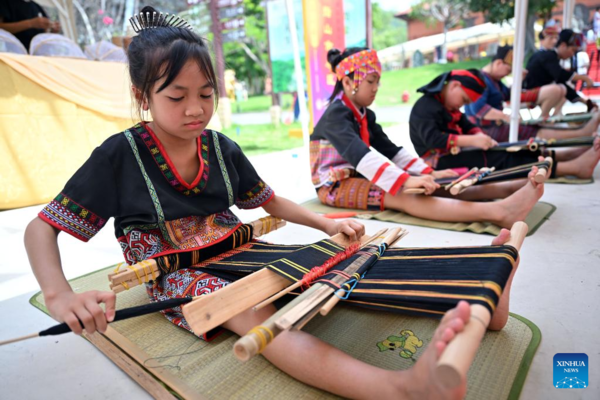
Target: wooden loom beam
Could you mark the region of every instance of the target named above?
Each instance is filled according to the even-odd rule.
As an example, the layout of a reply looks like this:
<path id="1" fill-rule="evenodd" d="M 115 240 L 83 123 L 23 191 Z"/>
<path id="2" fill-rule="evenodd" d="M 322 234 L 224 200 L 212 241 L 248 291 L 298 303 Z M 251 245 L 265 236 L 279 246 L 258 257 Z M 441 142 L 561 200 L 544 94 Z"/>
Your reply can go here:
<path id="1" fill-rule="evenodd" d="M 209 295 L 201 296 L 192 302 L 182 307 L 183 314 L 191 328 L 198 335 L 205 333 L 221 325 L 233 317 L 244 311 L 253 307 L 294 283 L 266 267 L 262 269 L 232 283 Z M 345 234 L 337 234 L 330 239 L 341 246 L 345 247 L 352 243 Z M 369 237 L 363 236 L 360 241 L 366 241 Z"/>

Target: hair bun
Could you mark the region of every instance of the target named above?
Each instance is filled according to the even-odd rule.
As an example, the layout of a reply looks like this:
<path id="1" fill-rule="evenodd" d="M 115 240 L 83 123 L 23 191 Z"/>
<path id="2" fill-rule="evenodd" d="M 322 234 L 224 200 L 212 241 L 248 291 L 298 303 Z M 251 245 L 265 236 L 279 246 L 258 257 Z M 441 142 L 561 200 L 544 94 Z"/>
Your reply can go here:
<path id="1" fill-rule="evenodd" d="M 158 14 L 160 13 L 153 7 L 151 6 L 144 6 L 140 12 L 144 14 L 146 13 L 150 13 L 151 14 L 155 12 Z"/>
<path id="2" fill-rule="evenodd" d="M 335 68 L 339 63 L 341 60 L 341 52 L 340 50 L 336 48 L 331 48 L 327 53 L 327 60 L 331 66 L 333 72 L 335 72 Z"/>

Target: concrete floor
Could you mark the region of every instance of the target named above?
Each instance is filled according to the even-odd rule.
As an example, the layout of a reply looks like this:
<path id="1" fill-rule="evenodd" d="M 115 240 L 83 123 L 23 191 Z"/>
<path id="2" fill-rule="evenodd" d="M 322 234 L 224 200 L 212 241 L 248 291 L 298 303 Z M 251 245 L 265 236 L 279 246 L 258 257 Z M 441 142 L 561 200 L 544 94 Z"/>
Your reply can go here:
<path id="1" fill-rule="evenodd" d="M 528 375 L 521 399 L 600 399 L 600 259 L 600 167 L 595 172 L 596 183 L 589 185 L 547 185 L 543 200 L 557 205 L 557 212 L 532 236 L 527 238 L 521 253 L 521 264 L 513 284 L 511 310 L 533 321 L 541 329 L 543 338 Z M 0 377 L 1 399 L 45 399 L 52 398 L 83 399 L 144 399 L 150 396 L 91 345 L 72 334 L 34 339 L 0 348 L 0 364 L 4 366 Z M 0 261 L 0 313 L 4 322 L 0 325 L 0 340 L 39 331 L 52 325 L 54 321 L 28 304 L 28 300 L 38 287 L 29 267 L 22 240 L 25 227 L 42 206 L 0 212 L 0 237 L 5 256 Z M 309 175 L 307 154 L 298 149 L 269 155 L 252 157 L 252 161 L 259 173 L 280 195 L 300 202 L 314 197 Z M 122 257 L 109 221 L 106 228 L 86 245 L 67 235 L 59 235 L 65 275 L 72 278 L 120 261 Z M 589 388 L 574 390 L 555 389 L 552 384 L 552 361 L 555 353 L 586 353 L 589 358 Z M 490 243 L 491 236 L 454 232 L 407 226 L 410 233 L 403 241 L 403 245 L 428 247 L 439 246 L 486 245 Z M 320 232 L 292 224 L 266 237 L 270 241 L 282 243 L 303 243 L 315 241 L 325 236 Z M 387 129 L 393 140 L 408 147 L 406 125 Z M 236 214 L 246 222 L 265 214 L 260 210 L 240 211 Z M 391 224 L 374 221 L 364 221 L 368 234 Z"/>

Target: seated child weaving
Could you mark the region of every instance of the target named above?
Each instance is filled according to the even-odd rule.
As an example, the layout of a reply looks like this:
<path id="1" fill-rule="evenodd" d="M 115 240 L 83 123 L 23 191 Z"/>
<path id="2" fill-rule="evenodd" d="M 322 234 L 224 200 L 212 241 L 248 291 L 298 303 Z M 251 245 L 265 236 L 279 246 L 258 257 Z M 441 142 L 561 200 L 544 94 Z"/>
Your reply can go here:
<path id="1" fill-rule="evenodd" d="M 218 94 L 216 79 L 206 43 L 184 25 L 170 26 L 146 24 L 134 38 L 128 50 L 130 76 L 138 107 L 151 113 L 153 122 L 143 122 L 106 140 L 67 183 L 63 191 L 39 213 L 26 229 L 25 242 L 30 262 L 44 294 L 48 309 L 53 317 L 68 324 L 75 333 L 105 331 L 115 314 L 115 293 L 94 291 L 75 293 L 66 280 L 62 271 L 57 239 L 59 232 L 64 231 L 85 242 L 93 237 L 111 217 L 115 218 L 115 233 L 128 264 L 161 255 L 201 248 L 219 242 L 241 224 L 229 208 L 235 204 L 241 208 L 263 207 L 266 212 L 293 222 L 319 229 L 330 235 L 342 232 L 354 239 L 364 234 L 364 228 L 355 221 L 336 222 L 318 216 L 279 196 L 260 178 L 237 144 L 221 134 L 205 128 L 213 113 Z M 461 398 L 466 390 L 466 382 L 454 390 L 445 390 L 435 382 L 432 372 L 436 362 L 446 347 L 470 319 L 470 308 L 464 301 L 444 315 L 429 347 L 412 369 L 405 371 L 387 371 L 361 362 L 302 331 L 283 332 L 262 354 L 275 365 L 298 380 L 344 397 L 367 398 Z M 172 284 L 163 278 L 150 283 L 149 294 L 153 300 L 194 291 L 203 284 L 211 290 L 217 290 L 228 283 L 193 269 L 185 269 L 183 278 L 173 283 L 169 293 L 164 286 Z M 242 335 L 274 313 L 274 307 L 270 306 L 257 312 L 247 311 L 229 320 L 223 327 Z M 511 276 L 490 326 L 499 329 L 506 323 Z M 508 232 L 504 230 L 492 244 L 504 244 L 508 239 Z M 180 315 L 172 321 L 186 327 Z M 156 12 L 152 7 L 144 7 L 143 14 Z M 100 303 L 105 303 L 106 311 L 101 310 Z"/>

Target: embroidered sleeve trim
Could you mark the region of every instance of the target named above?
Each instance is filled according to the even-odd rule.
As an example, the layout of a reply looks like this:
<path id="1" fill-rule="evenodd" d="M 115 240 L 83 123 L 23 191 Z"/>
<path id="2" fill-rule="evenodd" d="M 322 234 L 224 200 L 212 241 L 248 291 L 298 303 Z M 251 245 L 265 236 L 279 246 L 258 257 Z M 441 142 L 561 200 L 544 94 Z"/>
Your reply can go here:
<path id="1" fill-rule="evenodd" d="M 417 175 L 425 173 L 423 171 L 427 170 L 428 166 L 424 160 L 418 157 L 416 157 L 411 160 L 403 169 L 409 173 L 410 174 Z"/>
<path id="2" fill-rule="evenodd" d="M 428 166 L 420 172 L 422 173 L 420 174 L 430 174 L 435 170 L 429 166 Z"/>
<path id="3" fill-rule="evenodd" d="M 413 164 L 415 164 L 415 162 L 419 159 L 417 158 L 413 158 L 403 169 L 407 171 L 408 171 Z"/>
<path id="4" fill-rule="evenodd" d="M 255 187 L 239 196 L 235 204 L 238 208 L 243 209 L 253 209 L 265 205 L 273 198 L 275 194 L 271 187 L 261 180 Z"/>
<path id="5" fill-rule="evenodd" d="M 85 242 L 95 236 L 106 223 L 106 219 L 102 218 L 78 204 L 63 194 L 61 193 L 40 211 L 38 215 L 41 219 L 53 226 Z"/>
<path id="6" fill-rule="evenodd" d="M 408 174 L 403 170 L 394 165 L 389 164 L 388 162 L 382 163 L 382 157 L 372 151 L 364 156 L 360 161 L 356 169 L 358 172 L 384 190 L 391 193 L 394 186 L 402 175 L 405 174 L 408 179 Z"/>
<path id="7" fill-rule="evenodd" d="M 482 131 L 479 127 L 475 127 L 473 128 L 466 133 L 467 135 L 471 135 L 476 134 L 482 132 Z"/>

